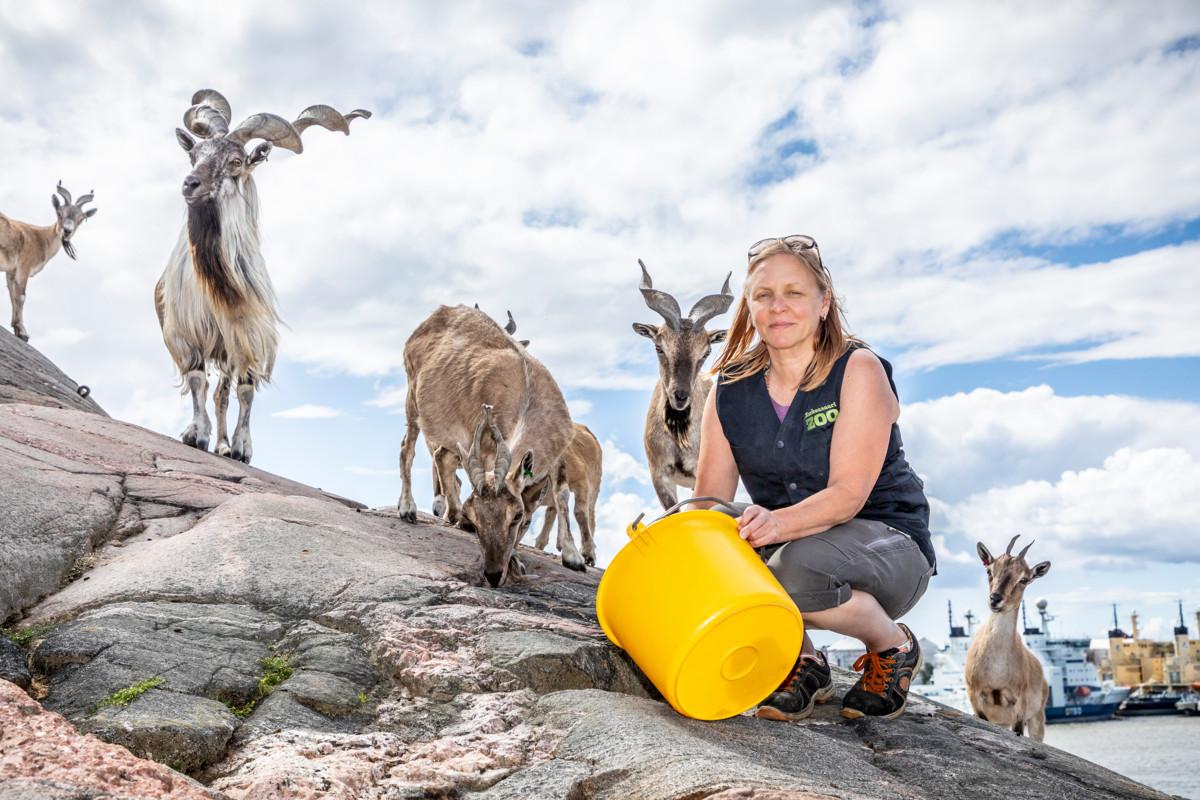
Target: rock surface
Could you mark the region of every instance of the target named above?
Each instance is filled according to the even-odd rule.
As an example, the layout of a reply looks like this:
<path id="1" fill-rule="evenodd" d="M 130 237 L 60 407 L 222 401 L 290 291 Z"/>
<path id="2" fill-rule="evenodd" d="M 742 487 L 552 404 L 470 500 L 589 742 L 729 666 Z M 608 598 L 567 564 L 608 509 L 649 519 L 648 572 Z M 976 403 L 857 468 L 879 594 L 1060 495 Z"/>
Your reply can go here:
<path id="1" fill-rule="evenodd" d="M 74 409 L 104 415 L 103 409 L 91 398 L 89 389 L 80 390 L 80 386 L 67 376 L 55 365 L 35 348 L 17 338 L 6 328 L 0 326 L 0 403 L 21 403 Z"/>
<path id="2" fill-rule="evenodd" d="M 916 697 L 898 721 L 843 720 L 834 701 L 800 725 L 766 722 L 745 716 L 710 724 L 683 718 L 666 706 L 625 654 L 608 643 L 594 620 L 598 572 L 572 573 L 549 556 L 521 547 L 528 573 L 521 581 L 495 590 L 484 585 L 476 538 L 427 517 L 415 525 L 78 408 L 0 404 L 0 613 L 30 632 L 26 649 L 0 644 L 0 676 L 25 680 L 44 708 L 11 683 L 0 682 L 0 800 L 29 797 L 417 798 L 719 798 L 723 800 L 815 800 L 819 798 L 1165 798 L 1100 767 Z M 839 694 L 852 676 L 837 672 Z"/>
<path id="3" fill-rule="evenodd" d="M 0 800 L 43 800 L 87 798 L 169 798 L 175 800 L 218 800 L 221 795 L 165 766 L 133 756 L 126 748 L 103 742 L 92 736 L 79 734 L 70 723 L 60 715 L 47 711 L 13 684 L 0 680 Z"/>

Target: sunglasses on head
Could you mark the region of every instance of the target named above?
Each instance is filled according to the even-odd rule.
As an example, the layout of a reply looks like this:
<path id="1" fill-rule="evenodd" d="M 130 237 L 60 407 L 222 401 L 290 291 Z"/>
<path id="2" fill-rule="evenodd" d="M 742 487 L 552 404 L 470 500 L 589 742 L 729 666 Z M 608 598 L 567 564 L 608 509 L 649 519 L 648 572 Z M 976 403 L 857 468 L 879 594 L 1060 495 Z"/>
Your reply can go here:
<path id="1" fill-rule="evenodd" d="M 776 242 L 781 242 L 790 249 L 799 250 L 816 249 L 820 260 L 820 252 L 816 240 L 806 235 L 796 234 L 782 237 L 770 237 L 760 240 L 752 245 L 748 251 L 748 257 L 752 258 L 760 253 L 767 246 Z"/>

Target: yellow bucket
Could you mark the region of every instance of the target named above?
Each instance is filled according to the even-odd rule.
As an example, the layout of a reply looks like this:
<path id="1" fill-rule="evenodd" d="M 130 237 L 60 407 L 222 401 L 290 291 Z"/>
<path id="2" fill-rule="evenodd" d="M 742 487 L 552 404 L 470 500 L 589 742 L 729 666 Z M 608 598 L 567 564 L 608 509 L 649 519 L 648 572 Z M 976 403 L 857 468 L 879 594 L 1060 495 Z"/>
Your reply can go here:
<path id="1" fill-rule="evenodd" d="M 611 641 L 626 651 L 674 708 L 683 715 L 700 720 L 716 720 L 738 715 L 765 699 L 787 677 L 800 652 L 804 625 L 799 610 L 751 546 L 738 536 L 736 519 L 715 510 L 693 510 L 664 516 L 649 526 L 639 524 L 641 517 L 626 529 L 631 539 L 614 558 L 603 575 L 596 596 L 598 622 Z"/>

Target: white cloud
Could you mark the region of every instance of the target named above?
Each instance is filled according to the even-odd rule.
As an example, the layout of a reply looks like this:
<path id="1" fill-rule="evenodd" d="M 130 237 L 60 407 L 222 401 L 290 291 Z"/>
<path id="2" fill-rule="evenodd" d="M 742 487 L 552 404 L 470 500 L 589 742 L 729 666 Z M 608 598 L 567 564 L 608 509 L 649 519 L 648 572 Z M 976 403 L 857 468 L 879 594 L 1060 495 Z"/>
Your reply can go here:
<path id="1" fill-rule="evenodd" d="M 612 486 L 628 480 L 632 480 L 643 485 L 650 485 L 648 466 L 641 460 L 622 450 L 610 439 L 605 439 L 602 444 L 602 457 L 603 479 L 606 485 Z"/>
<path id="2" fill-rule="evenodd" d="M 1116 554 L 1142 560 L 1176 563 L 1200 560 L 1200 553 L 1185 544 L 1195 536 L 1195 520 L 1200 517 L 1200 460 L 1182 449 L 1132 450 L 1124 447 L 1105 460 L 1103 467 L 1064 472 L 1056 482 L 1032 481 L 990 489 L 950 508 L 950 528 L 990 544 L 1003 544 L 1015 532 L 1040 541 L 1029 557 L 1041 560 L 1049 556 L 1077 564 L 1095 555 Z"/>
<path id="3" fill-rule="evenodd" d="M 288 409 L 274 412 L 272 416 L 290 419 L 329 419 L 344 416 L 344 412 L 328 406 L 312 404 L 306 404 Z"/>
<path id="4" fill-rule="evenodd" d="M 369 400 L 365 401 L 365 405 L 388 409 L 395 409 L 399 408 L 401 412 L 407 396 L 407 385 L 402 385 L 398 386 L 386 386 L 378 388 L 376 396 Z"/>
<path id="5" fill-rule="evenodd" d="M 567 400 L 568 410 L 573 419 L 577 419 L 590 413 L 594 406 L 592 402 L 585 399 L 578 398 Z"/>
<path id="6" fill-rule="evenodd" d="M 613 492 L 599 501 L 597 508 L 597 527 L 595 540 L 597 549 L 597 566 L 605 567 L 629 540 L 626 531 L 627 526 L 643 513 L 650 515 L 656 514 L 659 507 L 656 501 L 649 500 L 639 495 L 626 492 Z"/>
<path id="7" fill-rule="evenodd" d="M 956 502 L 984 487 L 1003 487 L 1033 478 L 1054 483 L 1064 471 L 1097 467 L 1123 447 L 1139 452 L 1159 448 L 1180 448 L 1200 460 L 1200 403 L 1151 400 L 1119 395 L 1064 397 L 1045 384 L 1017 392 L 978 389 L 904 406 L 900 422 L 910 463 L 925 478 L 927 492 L 945 501 Z"/>

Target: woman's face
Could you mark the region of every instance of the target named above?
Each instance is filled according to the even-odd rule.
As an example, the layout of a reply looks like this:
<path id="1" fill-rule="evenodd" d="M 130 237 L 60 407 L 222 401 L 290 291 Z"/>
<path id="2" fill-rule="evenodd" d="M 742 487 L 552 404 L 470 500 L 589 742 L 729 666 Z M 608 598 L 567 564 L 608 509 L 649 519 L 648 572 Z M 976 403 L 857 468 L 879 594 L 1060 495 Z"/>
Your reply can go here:
<path id="1" fill-rule="evenodd" d="M 758 266 L 750 280 L 748 300 L 753 323 L 761 339 L 770 347 L 777 349 L 787 349 L 813 341 L 821 318 L 828 313 L 829 303 L 827 296 L 821 292 L 812 271 L 796 257 L 787 253 L 780 253 L 769 257 Z"/>

